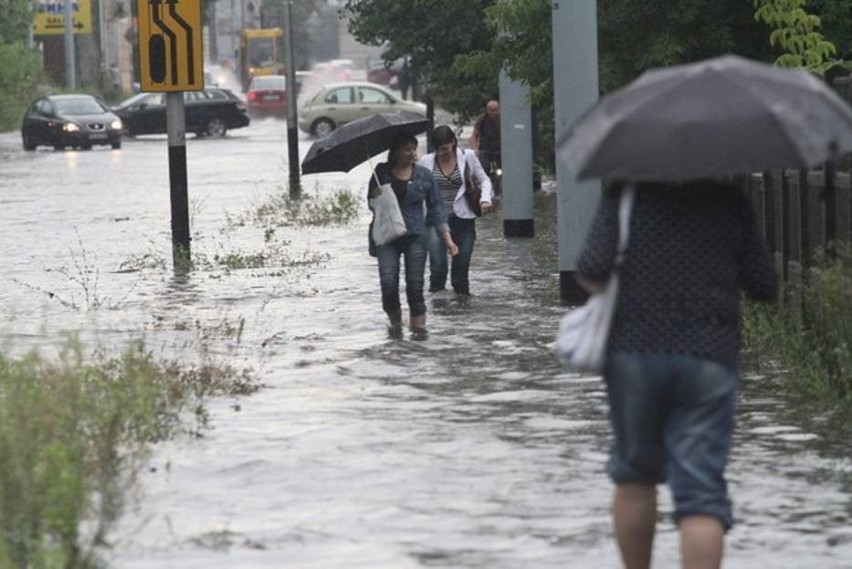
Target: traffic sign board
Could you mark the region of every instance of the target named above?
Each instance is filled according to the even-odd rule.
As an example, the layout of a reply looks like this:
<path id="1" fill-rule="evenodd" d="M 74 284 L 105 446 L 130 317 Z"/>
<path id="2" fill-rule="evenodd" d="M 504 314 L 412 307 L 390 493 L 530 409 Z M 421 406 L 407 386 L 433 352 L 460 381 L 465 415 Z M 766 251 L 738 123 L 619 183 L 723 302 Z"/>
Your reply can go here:
<path id="1" fill-rule="evenodd" d="M 201 15 L 201 0 L 136 0 L 137 5 L 139 36 L 140 82 L 142 91 L 151 92 L 191 91 L 203 89 L 203 51 Z"/>
<path id="2" fill-rule="evenodd" d="M 65 11 L 64 0 L 39 0 L 36 4 L 33 19 L 33 35 L 59 35 L 64 34 L 65 26 Z M 72 30 L 74 34 L 92 34 L 91 0 L 72 0 L 71 6 L 72 16 Z"/>

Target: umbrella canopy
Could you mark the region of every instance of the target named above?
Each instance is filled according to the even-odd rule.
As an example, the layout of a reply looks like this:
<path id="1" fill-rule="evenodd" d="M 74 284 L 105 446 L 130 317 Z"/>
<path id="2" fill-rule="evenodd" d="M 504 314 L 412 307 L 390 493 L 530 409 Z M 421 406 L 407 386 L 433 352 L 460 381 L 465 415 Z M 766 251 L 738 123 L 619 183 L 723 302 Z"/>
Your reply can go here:
<path id="1" fill-rule="evenodd" d="M 558 151 L 568 161 L 578 178 L 603 178 L 629 180 L 683 181 L 783 168 L 810 168 L 841 153 L 852 151 L 852 108 L 819 78 L 806 71 L 780 68 L 730 55 L 693 63 L 648 71 L 627 86 L 604 97 L 559 138 Z"/>
<path id="2" fill-rule="evenodd" d="M 405 111 L 398 111 L 393 113 L 379 113 L 344 124 L 327 136 L 313 143 L 302 163 L 302 174 L 329 172 L 346 172 L 376 155 L 388 149 L 393 138 L 399 134 L 416 135 L 430 129 L 431 121 L 416 113 Z"/>

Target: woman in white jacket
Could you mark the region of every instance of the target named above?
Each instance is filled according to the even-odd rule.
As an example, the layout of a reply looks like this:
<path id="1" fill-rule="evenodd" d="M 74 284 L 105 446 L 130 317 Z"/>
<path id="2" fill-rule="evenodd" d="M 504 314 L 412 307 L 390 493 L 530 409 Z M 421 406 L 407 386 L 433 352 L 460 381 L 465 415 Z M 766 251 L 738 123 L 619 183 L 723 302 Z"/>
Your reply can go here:
<path id="1" fill-rule="evenodd" d="M 459 251 L 452 259 L 450 275 L 451 286 L 456 294 L 470 296 L 469 269 L 476 236 L 475 223 L 476 216 L 465 199 L 465 167 L 470 169 L 469 175 L 477 180 L 481 190 L 480 202 L 483 215 L 492 209 L 492 187 L 490 179 L 473 151 L 459 149 L 456 135 L 449 126 L 439 125 L 432 131 L 432 140 L 435 151 L 422 157 L 418 162 L 432 172 L 442 198 L 452 239 L 457 244 Z M 430 292 L 445 290 L 448 271 L 448 254 L 445 246 L 434 227 L 430 227 L 428 237 L 430 276 Z"/>

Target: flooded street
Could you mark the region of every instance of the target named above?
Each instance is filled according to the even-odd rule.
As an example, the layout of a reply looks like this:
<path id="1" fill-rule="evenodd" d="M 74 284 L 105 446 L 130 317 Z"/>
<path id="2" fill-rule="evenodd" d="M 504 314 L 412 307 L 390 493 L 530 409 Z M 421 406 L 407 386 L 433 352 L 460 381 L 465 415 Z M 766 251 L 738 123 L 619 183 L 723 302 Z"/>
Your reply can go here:
<path id="1" fill-rule="evenodd" d="M 212 429 L 201 438 L 184 437 L 154 446 L 131 507 L 111 537 L 110 566 L 121 569 L 407 569 L 422 568 L 495 569 L 619 568 L 620 564 L 609 521 L 610 484 L 603 471 L 610 439 L 603 385 L 598 378 L 579 378 L 558 368 L 550 347 L 562 309 L 547 300 L 557 267 L 537 267 L 527 241 L 505 241 L 499 216 L 480 220 L 472 270 L 472 299 L 463 305 L 451 294 L 427 295 L 430 334 L 426 341 L 388 339 L 375 262 L 367 253 L 366 163 L 349 173 L 303 177 L 303 193 L 318 200 L 342 190 L 352 191 L 361 205 L 359 221 L 347 225 L 266 227 L 255 221 L 264 205 L 286 193 L 286 124 L 268 119 L 234 131 L 223 140 L 187 139 L 192 251 L 199 268 L 181 279 L 172 273 L 167 149 L 165 136 L 126 140 L 121 150 L 23 152 L 18 133 L 0 133 L 3 347 L 10 353 L 61 346 L 66 332 L 77 331 L 87 346 L 116 350 L 141 337 L 155 353 L 193 363 L 207 360 L 249 370 L 265 387 L 251 397 L 210 401 Z M 779 397 L 775 379 L 746 375 L 729 478 L 737 525 L 728 536 L 726 569 L 852 568 L 852 447 L 848 428 Z M 678 567 L 677 534 L 669 520 L 659 525 L 654 567 Z M 252 259 L 262 254 L 273 261 L 244 268 L 220 259 Z M 667 492 L 660 490 L 662 515 L 672 511 Z M 303 137 L 299 153 L 306 154 L 311 141 Z"/>

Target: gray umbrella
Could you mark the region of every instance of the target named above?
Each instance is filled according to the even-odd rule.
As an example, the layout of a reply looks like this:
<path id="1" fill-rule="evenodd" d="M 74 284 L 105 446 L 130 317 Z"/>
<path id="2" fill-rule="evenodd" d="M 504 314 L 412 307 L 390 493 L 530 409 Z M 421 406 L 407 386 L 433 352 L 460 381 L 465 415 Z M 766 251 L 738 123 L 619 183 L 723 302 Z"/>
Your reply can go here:
<path id="1" fill-rule="evenodd" d="M 819 78 L 806 71 L 779 68 L 730 55 L 690 64 L 674 66 L 648 71 L 631 84 L 604 97 L 559 138 L 558 151 L 569 163 L 578 179 L 601 178 L 630 180 L 683 181 L 783 168 L 809 168 L 852 150 L 852 108 Z"/>

